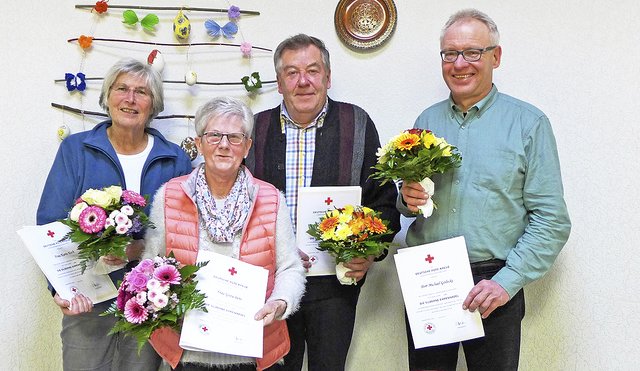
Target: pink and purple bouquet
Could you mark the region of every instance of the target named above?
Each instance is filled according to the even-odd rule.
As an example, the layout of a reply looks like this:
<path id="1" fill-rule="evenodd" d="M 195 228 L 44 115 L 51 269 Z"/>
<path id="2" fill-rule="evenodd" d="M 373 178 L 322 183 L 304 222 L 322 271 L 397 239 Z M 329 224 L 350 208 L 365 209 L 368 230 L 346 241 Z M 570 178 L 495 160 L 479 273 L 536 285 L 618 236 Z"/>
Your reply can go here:
<path id="1" fill-rule="evenodd" d="M 195 273 L 208 262 L 181 266 L 171 253 L 168 257 L 159 257 L 143 260 L 131 271 L 126 274 L 120 285 L 116 301 L 100 316 L 115 315 L 118 320 L 109 334 L 122 332 L 126 335 L 132 335 L 136 337 L 139 351 L 155 330 L 167 326 L 179 332 L 185 312 L 192 309 L 199 309 L 206 312 L 205 301 L 206 296 L 196 289 Z"/>
<path id="2" fill-rule="evenodd" d="M 125 248 L 133 240 L 133 236 L 141 231 L 146 227 L 153 227 L 143 209 L 147 204 L 147 199 L 134 191 L 124 190 L 119 186 L 110 186 L 100 190 L 88 189 L 76 202 L 66 219 L 59 221 L 66 225 L 72 230 L 65 237 L 79 244 L 78 248 L 84 273 L 88 261 L 96 261 L 102 256 L 111 255 L 126 259 Z"/>

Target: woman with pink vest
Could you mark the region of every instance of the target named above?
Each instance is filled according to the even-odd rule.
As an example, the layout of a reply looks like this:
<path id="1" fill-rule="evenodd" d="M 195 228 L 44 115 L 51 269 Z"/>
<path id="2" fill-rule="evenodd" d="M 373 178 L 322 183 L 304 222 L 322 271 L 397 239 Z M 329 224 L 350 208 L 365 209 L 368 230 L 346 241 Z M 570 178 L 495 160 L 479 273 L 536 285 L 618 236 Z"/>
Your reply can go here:
<path id="1" fill-rule="evenodd" d="M 242 164 L 252 144 L 253 114 L 245 104 L 235 99 L 222 97 L 213 99 L 198 109 L 195 118 L 196 144 L 205 161 L 190 174 L 173 179 L 159 189 L 153 202 L 150 217 L 156 228 L 147 230 L 144 259 L 173 252 L 178 260 L 185 264 L 194 264 L 200 249 L 223 254 L 265 268 L 269 272 L 265 305 L 255 314 L 255 319 L 264 322 L 263 357 L 258 359 L 221 353 L 187 351 L 178 346 L 179 335 L 166 328 L 152 334 L 151 343 L 168 365 L 177 370 L 215 370 L 236 371 L 263 370 L 282 360 L 289 350 L 289 340 L 285 319 L 297 310 L 305 285 L 305 272 L 299 257 L 287 208 L 283 195 L 272 185 L 254 178 Z"/>

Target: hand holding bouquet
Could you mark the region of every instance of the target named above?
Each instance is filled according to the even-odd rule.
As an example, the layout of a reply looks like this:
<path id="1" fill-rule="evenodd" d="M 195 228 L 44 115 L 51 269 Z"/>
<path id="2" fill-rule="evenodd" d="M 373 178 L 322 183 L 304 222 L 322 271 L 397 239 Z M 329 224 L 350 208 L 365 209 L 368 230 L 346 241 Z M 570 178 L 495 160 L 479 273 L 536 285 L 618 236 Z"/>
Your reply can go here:
<path id="1" fill-rule="evenodd" d="M 133 235 L 142 231 L 143 227 L 153 227 L 150 223 L 148 217 L 143 211 L 148 201 L 138 193 L 128 190 L 123 190 L 118 186 L 110 186 L 101 190 L 89 189 L 79 198 L 69 213 L 69 217 L 60 221 L 72 230 L 65 237 L 79 244 L 78 248 L 82 266 L 83 273 L 88 261 L 96 261 L 102 256 L 112 255 L 126 260 L 125 248 L 133 239 Z"/>
<path id="2" fill-rule="evenodd" d="M 137 337 L 138 352 L 156 329 L 167 326 L 179 332 L 184 314 L 191 309 L 199 309 L 206 312 L 205 301 L 205 295 L 196 289 L 195 273 L 207 263 L 201 263 L 179 267 L 179 262 L 170 253 L 169 257 L 160 257 L 142 260 L 133 270 L 126 274 L 119 288 L 117 299 L 108 310 L 100 316 L 113 315 L 119 318 L 109 334 L 121 332 Z"/>
<path id="3" fill-rule="evenodd" d="M 377 212 L 368 207 L 348 205 L 343 208 L 327 211 L 317 223 L 309 225 L 308 234 L 319 241 L 318 250 L 326 251 L 335 258 L 337 265 L 336 269 L 339 280 L 344 284 L 355 284 L 354 280 L 343 275 L 347 270 L 342 264 L 356 258 L 366 258 L 370 256 L 378 256 L 389 247 L 390 242 L 380 241 L 383 236 L 393 233 L 388 227 L 388 221 L 382 220 Z"/>
<path id="4" fill-rule="evenodd" d="M 462 159 L 455 146 L 450 145 L 444 138 L 437 137 L 429 130 L 413 128 L 405 131 L 394 137 L 385 145 L 378 150 L 378 163 L 373 167 L 376 171 L 371 177 L 375 179 L 381 179 L 383 184 L 389 180 L 396 181 L 401 180 L 413 182 L 419 182 L 430 196 L 434 195 L 434 185 L 429 177 L 437 173 L 443 173 L 460 166 Z M 433 202 L 430 197 L 426 205 L 420 208 L 426 218 L 431 215 L 434 207 Z"/>

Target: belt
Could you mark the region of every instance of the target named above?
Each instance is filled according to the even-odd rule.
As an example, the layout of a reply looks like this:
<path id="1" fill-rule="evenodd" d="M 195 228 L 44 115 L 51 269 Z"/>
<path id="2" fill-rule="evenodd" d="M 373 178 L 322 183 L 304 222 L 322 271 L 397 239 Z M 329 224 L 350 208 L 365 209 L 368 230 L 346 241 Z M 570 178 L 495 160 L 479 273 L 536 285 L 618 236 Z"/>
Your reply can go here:
<path id="1" fill-rule="evenodd" d="M 491 259 L 491 260 L 476 262 L 471 264 L 472 275 L 480 275 L 485 274 L 489 272 L 496 272 L 500 269 L 505 266 L 505 261 L 498 259 Z"/>

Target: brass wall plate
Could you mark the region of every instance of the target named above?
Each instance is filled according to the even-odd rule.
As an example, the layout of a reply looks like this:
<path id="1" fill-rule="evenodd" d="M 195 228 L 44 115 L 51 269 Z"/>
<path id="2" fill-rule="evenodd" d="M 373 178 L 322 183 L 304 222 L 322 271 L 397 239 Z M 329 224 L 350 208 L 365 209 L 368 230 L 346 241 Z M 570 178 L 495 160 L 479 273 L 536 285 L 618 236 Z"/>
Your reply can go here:
<path id="1" fill-rule="evenodd" d="M 376 48 L 388 40 L 393 33 L 395 29 L 397 21 L 397 11 L 393 0 L 340 0 L 336 8 L 334 19 L 336 30 L 341 40 L 348 46 L 356 50 L 363 50 Z"/>

